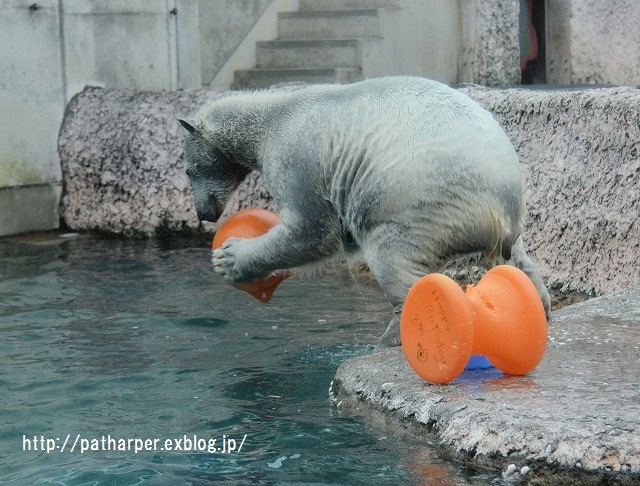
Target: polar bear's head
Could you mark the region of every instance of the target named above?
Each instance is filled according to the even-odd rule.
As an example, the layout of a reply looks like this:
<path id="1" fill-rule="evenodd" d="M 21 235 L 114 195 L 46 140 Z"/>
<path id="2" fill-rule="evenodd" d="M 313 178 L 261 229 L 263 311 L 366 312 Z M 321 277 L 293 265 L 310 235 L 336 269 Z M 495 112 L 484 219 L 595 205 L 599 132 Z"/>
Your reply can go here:
<path id="1" fill-rule="evenodd" d="M 221 145 L 216 143 L 215 133 L 205 127 L 197 121 L 178 119 L 188 133 L 185 139 L 184 158 L 186 175 L 190 178 L 197 215 L 200 220 L 212 222 L 216 222 L 220 217 L 231 194 L 244 178 L 250 170 L 229 154 L 225 154 L 224 149 Z"/>

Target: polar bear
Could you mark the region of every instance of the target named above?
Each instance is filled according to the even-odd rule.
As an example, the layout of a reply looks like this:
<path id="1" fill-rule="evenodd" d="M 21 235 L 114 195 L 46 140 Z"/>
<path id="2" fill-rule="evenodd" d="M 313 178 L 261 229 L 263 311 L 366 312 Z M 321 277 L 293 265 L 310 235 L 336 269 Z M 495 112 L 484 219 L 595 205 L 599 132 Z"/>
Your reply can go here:
<path id="1" fill-rule="evenodd" d="M 377 345 L 383 347 L 400 344 L 399 325 L 404 300 L 411 286 L 425 274 L 441 270 L 450 260 L 476 254 L 488 267 L 502 261 L 520 267 L 534 282 L 549 317 L 550 297 L 535 266 L 525 251 L 521 236 L 526 212 L 519 162 L 513 146 L 492 115 L 459 91 L 429 79 L 409 77 L 387 77 L 367 80 L 349 85 L 311 85 L 301 89 L 240 93 L 206 104 L 190 120 L 179 120 L 188 132 L 185 143 L 185 170 L 191 181 L 198 218 L 214 222 L 219 218 L 232 191 L 251 170 L 259 170 L 278 207 L 281 222 L 263 236 L 253 239 L 231 238 L 211 255 L 215 270 L 231 283 L 246 282 L 358 248 L 393 308 L 395 314 Z"/>

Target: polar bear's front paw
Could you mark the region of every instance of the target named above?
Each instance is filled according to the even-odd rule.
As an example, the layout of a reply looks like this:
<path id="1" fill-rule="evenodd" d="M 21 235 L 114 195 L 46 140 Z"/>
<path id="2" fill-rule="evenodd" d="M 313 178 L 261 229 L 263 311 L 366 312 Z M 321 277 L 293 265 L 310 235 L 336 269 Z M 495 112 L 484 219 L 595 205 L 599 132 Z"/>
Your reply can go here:
<path id="1" fill-rule="evenodd" d="M 243 258 L 247 251 L 245 247 L 247 240 L 238 238 L 229 238 L 218 248 L 212 252 L 212 263 L 215 271 L 223 277 L 229 283 L 235 284 L 252 281 L 258 279 L 249 271 L 250 267 L 242 264 Z"/>
<path id="2" fill-rule="evenodd" d="M 222 245 L 212 252 L 212 263 L 215 271 L 223 277 L 228 283 L 240 283 L 244 281 L 242 273 L 237 262 L 237 255 L 241 240 L 237 238 L 230 238 L 223 243 Z"/>

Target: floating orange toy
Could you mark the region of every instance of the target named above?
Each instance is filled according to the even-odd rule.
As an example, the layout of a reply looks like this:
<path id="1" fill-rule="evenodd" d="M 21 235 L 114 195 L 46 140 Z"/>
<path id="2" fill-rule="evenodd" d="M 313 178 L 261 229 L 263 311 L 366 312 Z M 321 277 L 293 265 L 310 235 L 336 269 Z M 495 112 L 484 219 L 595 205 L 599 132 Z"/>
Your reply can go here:
<path id="1" fill-rule="evenodd" d="M 272 227 L 278 224 L 280 220 L 277 214 L 264 209 L 254 208 L 239 211 L 228 218 L 217 230 L 212 243 L 212 250 L 217 249 L 223 242 L 232 237 L 243 238 L 254 238 L 262 235 L 269 231 Z M 247 292 L 260 301 L 264 303 L 268 302 L 271 298 L 277 286 L 285 279 L 290 276 L 290 272 L 285 272 L 273 275 L 267 278 L 251 282 L 231 285 Z"/>
<path id="2" fill-rule="evenodd" d="M 489 270 L 476 286 L 469 285 L 465 293 L 453 280 L 443 274 L 429 274 L 422 278 L 410 289 L 402 311 L 400 330 L 403 351 L 410 365 L 419 376 L 432 383 L 443 384 L 455 379 L 464 369 L 473 353 L 485 355 L 495 367 L 507 374 L 525 375 L 536 367 L 544 355 L 547 338 L 547 325 L 545 313 L 541 300 L 532 282 L 524 272 L 512 266 L 502 265 Z"/>

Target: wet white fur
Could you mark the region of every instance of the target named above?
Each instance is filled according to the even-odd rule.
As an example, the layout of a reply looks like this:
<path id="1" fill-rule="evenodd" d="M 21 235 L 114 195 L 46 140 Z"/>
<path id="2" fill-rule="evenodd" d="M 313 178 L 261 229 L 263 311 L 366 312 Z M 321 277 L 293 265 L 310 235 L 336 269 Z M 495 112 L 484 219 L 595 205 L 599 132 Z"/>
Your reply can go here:
<path id="1" fill-rule="evenodd" d="M 226 201 L 232 185 L 225 178 L 233 168 L 262 170 L 265 183 L 278 205 L 282 223 L 264 236 L 253 240 L 232 239 L 214 254 L 216 270 L 231 282 L 253 280 L 279 270 L 315 262 L 339 252 L 347 235 L 346 249 L 358 247 L 397 313 L 381 341 L 381 345 L 397 344 L 399 315 L 408 289 L 421 275 L 442 269 L 446 262 L 471 255 L 479 256 L 490 265 L 507 260 L 523 269 L 533 280 L 548 311 L 550 299 L 537 270 L 525 252 L 521 238 L 526 212 L 518 158 L 509 139 L 491 115 L 468 97 L 444 85 L 426 79 L 395 77 L 370 80 L 345 86 L 319 85 L 293 91 L 238 94 L 203 107 L 191 123 L 196 129 L 186 140 L 191 146 L 186 163 L 191 176 L 198 213 L 205 213 L 212 200 Z M 220 152 L 207 160 L 207 147 L 215 146 Z"/>

